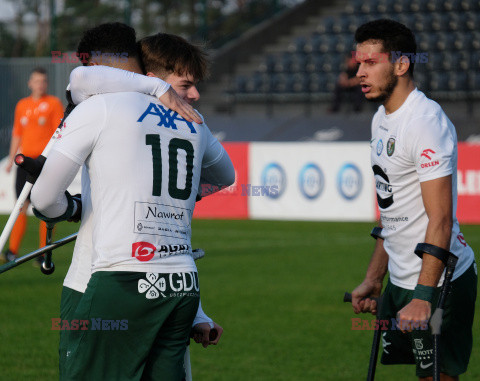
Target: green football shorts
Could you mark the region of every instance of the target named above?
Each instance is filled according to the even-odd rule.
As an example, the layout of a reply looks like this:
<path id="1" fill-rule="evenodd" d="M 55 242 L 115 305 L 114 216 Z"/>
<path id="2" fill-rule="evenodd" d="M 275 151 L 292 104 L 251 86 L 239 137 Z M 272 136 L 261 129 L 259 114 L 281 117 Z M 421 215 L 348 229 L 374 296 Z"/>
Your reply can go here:
<path id="1" fill-rule="evenodd" d="M 66 355 L 64 380 L 150 380 L 181 381 L 184 375 L 183 359 L 191 327 L 198 308 L 199 300 L 199 289 L 198 276 L 196 272 L 166 274 L 131 272 L 106 272 L 100 271 L 93 274 L 85 292 L 72 316 L 72 320 L 80 322 L 79 329 L 66 331 Z"/>
<path id="2" fill-rule="evenodd" d="M 67 287 L 63 287 L 62 290 L 60 306 L 60 318 L 62 322 L 65 321 L 69 322 L 68 328 L 71 328 L 69 323 L 73 321 L 73 315 L 83 295 L 84 294 L 80 292 Z M 59 368 L 60 380 L 65 376 L 65 367 L 67 338 L 66 337 L 67 330 L 60 329 L 59 354 Z M 63 324 L 59 325 L 63 329 Z"/>
<path id="3" fill-rule="evenodd" d="M 472 348 L 472 329 L 477 288 L 477 275 L 475 262 L 467 271 L 451 283 L 451 292 L 446 299 L 443 317 L 442 330 L 440 342 L 440 356 L 441 372 L 451 376 L 457 376 L 465 372 L 467 368 Z M 404 334 L 395 326 L 397 312 L 412 300 L 413 290 L 407 290 L 394 285 L 389 280 L 385 290 L 381 308 L 378 319 L 387 319 L 389 323 L 389 329 L 382 333 L 383 353 L 381 359 L 381 364 L 416 364 L 416 376 L 421 377 L 433 376 L 433 340 L 429 327 L 420 327 Z M 432 305 L 432 315 L 437 303 L 441 288 L 437 288 Z"/>

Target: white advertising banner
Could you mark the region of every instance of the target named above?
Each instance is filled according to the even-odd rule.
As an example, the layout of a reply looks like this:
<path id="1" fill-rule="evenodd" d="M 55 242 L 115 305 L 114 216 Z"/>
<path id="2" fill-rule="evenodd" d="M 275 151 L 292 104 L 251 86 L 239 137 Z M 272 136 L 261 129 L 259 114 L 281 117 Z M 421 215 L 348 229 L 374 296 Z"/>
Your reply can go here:
<path id="1" fill-rule="evenodd" d="M 249 159 L 250 168 L 248 185 L 242 186 L 242 191 L 249 194 L 249 216 L 253 219 L 318 220 L 343 221 L 375 221 L 375 189 L 373 176 L 370 164 L 370 148 L 368 142 L 350 143 L 306 143 L 251 143 Z"/>
<path id="2" fill-rule="evenodd" d="M 6 171 L 6 167 L 8 159 L 7 156 L 0 161 L 0 214 L 9 215 L 12 211 L 14 207 L 16 200 L 15 185 L 16 169 L 15 165 L 8 174 Z M 80 170 L 68 190 L 72 195 L 79 193 L 81 193 L 81 172 Z M 29 214 L 32 214 L 30 209 Z"/>

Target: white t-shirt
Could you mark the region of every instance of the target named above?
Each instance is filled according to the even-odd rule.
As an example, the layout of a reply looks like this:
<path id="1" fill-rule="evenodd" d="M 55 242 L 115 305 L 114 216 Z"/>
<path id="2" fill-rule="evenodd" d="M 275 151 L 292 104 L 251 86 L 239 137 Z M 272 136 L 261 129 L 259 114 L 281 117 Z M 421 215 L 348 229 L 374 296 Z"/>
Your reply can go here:
<path id="1" fill-rule="evenodd" d="M 139 93 L 118 93 L 95 96 L 79 105 L 69 116 L 59 139 L 51 149 L 64 155 L 79 165 L 85 163 L 91 183 L 91 201 L 94 212 L 92 218 L 93 246 L 92 271 L 133 271 L 165 273 L 196 270 L 191 254 L 191 219 L 200 180 L 202 164 L 207 165 L 217 160 L 223 149 L 206 127 L 175 118 L 173 112 L 165 108 L 154 98 Z"/>
<path id="2" fill-rule="evenodd" d="M 459 257 L 453 279 L 457 278 L 467 270 L 474 260 L 473 250 L 466 243 L 461 233 L 456 215 L 457 197 L 457 140 L 455 128 L 438 104 L 428 98 L 421 92 L 416 89 L 410 93 L 401 107 L 393 113 L 386 115 L 384 106 L 380 106 L 372 121 L 371 160 L 375 178 L 378 201 L 385 240 L 384 247 L 390 257 L 388 267 L 392 283 L 405 289 L 415 289 L 421 269 L 421 261 L 414 252 L 416 245 L 424 241 L 428 222 L 428 218 L 423 204 L 420 183 L 426 181 L 452 175 L 453 223 L 450 251 Z"/>

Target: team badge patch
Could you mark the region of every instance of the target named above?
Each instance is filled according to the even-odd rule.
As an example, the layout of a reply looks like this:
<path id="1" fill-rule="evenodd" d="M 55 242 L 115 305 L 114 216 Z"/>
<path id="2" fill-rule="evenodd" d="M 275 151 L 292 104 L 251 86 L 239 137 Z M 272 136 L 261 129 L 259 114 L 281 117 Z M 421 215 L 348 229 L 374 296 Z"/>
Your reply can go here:
<path id="1" fill-rule="evenodd" d="M 377 154 L 377 156 L 380 156 L 382 152 L 383 148 L 383 141 L 380 139 L 377 144 L 376 150 Z"/>
<path id="2" fill-rule="evenodd" d="M 394 137 L 390 137 L 387 143 L 387 154 L 388 156 L 392 156 L 394 152 L 395 148 L 395 139 Z"/>
<path id="3" fill-rule="evenodd" d="M 159 278 L 159 274 L 151 273 L 146 273 L 146 279 L 140 279 L 138 282 L 138 293 L 145 293 L 147 299 L 155 299 L 162 295 L 163 297 L 167 297 L 163 293 L 166 289 L 166 280 L 162 277 Z"/>

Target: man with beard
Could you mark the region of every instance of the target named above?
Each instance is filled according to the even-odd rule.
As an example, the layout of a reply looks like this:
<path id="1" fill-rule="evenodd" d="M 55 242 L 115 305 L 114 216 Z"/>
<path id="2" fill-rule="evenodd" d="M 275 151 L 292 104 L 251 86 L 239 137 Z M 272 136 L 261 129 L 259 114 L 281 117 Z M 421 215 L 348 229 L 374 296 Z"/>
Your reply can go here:
<path id="1" fill-rule="evenodd" d="M 453 277 L 452 289 L 446 303 L 442 328 L 440 354 L 442 380 L 458 380 L 458 376 L 466 371 L 472 347 L 472 328 L 476 295 L 477 277 L 473 251 L 462 236 L 456 216 L 457 188 L 457 140 L 455 128 L 438 104 L 428 98 L 416 88 L 413 78 L 414 63 L 417 58 L 415 36 L 406 26 L 391 20 L 376 20 L 360 26 L 356 32 L 356 58 L 360 65 L 357 74 L 366 100 L 382 102 L 372 121 L 371 160 L 376 182 L 378 204 L 380 209 L 380 226 L 381 230 L 364 280 L 352 293 L 352 303 L 355 313 L 366 312 L 377 313 L 377 304 L 372 298 L 379 297 L 387 270 L 390 274 L 379 313 L 379 319 L 385 319 L 394 324 L 382 334 L 384 351 L 381 360 L 383 364 L 416 364 L 416 373 L 420 380 L 431 380 L 433 368 L 433 341 L 427 324 L 439 294 L 443 279 L 444 266 L 442 261 L 431 255 L 424 255 L 422 261 L 414 252 L 417 243 L 427 243 L 449 251 L 459 258 Z"/>

